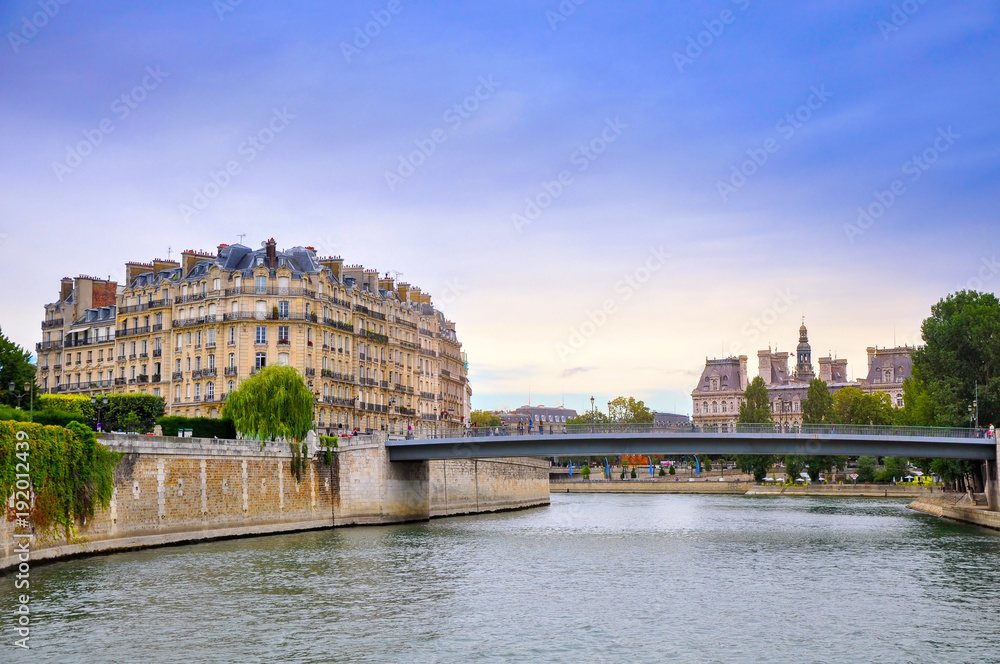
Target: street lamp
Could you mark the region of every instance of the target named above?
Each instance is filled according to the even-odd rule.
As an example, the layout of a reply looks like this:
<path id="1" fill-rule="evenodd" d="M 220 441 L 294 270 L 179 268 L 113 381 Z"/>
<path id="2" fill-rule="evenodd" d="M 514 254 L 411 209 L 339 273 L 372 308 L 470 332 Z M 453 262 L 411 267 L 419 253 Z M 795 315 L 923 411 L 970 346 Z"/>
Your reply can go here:
<path id="1" fill-rule="evenodd" d="M 25 381 L 24 386 L 24 391 L 29 393 L 29 414 L 29 422 L 33 422 L 33 381 Z"/>
<path id="2" fill-rule="evenodd" d="M 17 407 L 19 410 L 21 405 L 21 401 L 24 395 L 23 392 L 20 394 L 15 394 L 16 384 L 12 379 L 8 385 L 9 392 L 17 399 Z"/>
<path id="3" fill-rule="evenodd" d="M 594 433 L 594 421 L 595 413 L 594 408 L 595 398 L 592 396 L 590 399 L 592 407 L 592 416 L 591 433 Z"/>
<path id="4" fill-rule="evenodd" d="M 92 405 L 97 411 L 97 429 L 99 433 L 102 427 L 101 424 L 101 410 L 108 405 L 109 401 L 107 394 L 99 401 L 97 400 L 96 396 L 92 395 L 90 400 Z"/>

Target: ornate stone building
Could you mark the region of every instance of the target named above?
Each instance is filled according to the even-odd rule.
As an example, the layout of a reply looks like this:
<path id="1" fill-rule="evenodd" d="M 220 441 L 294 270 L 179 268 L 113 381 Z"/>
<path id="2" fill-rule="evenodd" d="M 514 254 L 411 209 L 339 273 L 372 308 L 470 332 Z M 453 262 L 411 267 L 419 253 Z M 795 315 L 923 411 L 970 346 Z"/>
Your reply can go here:
<path id="1" fill-rule="evenodd" d="M 220 245 L 216 253 L 183 252 L 180 261 L 127 262 L 125 285 L 89 277 L 62 280 L 59 300 L 45 306 L 42 341 L 38 345 L 38 384 L 47 393 L 143 392 L 165 397 L 169 414 L 217 417 L 228 394 L 244 379 L 272 363 L 298 368 L 316 397 L 316 428 L 323 433 L 355 428 L 400 433 L 415 429 L 465 425 L 470 397 L 466 358 L 452 322 L 433 306 L 430 295 L 359 265 L 346 265 L 340 257 L 319 257 L 310 246 L 278 251 L 272 238 L 256 251 L 241 245 Z"/>
<path id="2" fill-rule="evenodd" d="M 787 428 L 802 425 L 802 405 L 806 398 L 810 381 L 817 377 L 813 368 L 807 328 L 804 324 L 799 329 L 799 341 L 795 353 L 769 349 L 758 351 L 758 374 L 763 380 L 769 393 L 773 421 Z M 738 420 L 740 404 L 747 385 L 746 370 L 746 356 L 708 360 L 698 385 L 692 393 L 693 405 L 693 422 L 696 426 L 717 428 L 722 431 L 732 430 Z M 889 393 L 893 406 L 902 407 L 902 382 L 911 372 L 910 347 L 888 349 L 868 348 L 869 378 L 855 382 L 848 379 L 847 360 L 827 356 L 819 358 L 819 377 L 826 382 L 831 394 L 849 386 L 857 387 L 867 392 L 883 391 Z M 794 371 L 790 370 L 789 361 L 793 357 L 797 360 Z M 740 375 L 739 380 L 734 380 L 734 375 Z"/>

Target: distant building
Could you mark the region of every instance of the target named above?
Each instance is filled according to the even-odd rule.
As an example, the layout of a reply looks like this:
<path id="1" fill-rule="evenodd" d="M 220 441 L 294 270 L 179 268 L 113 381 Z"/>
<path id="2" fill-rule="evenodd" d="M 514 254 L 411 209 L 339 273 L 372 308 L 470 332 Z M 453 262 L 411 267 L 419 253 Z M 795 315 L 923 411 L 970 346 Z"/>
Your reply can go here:
<path id="1" fill-rule="evenodd" d="M 807 327 L 803 324 L 799 329 L 799 341 L 795 353 L 769 349 L 758 351 L 758 374 L 763 380 L 769 393 L 773 421 L 787 427 L 802 425 L 802 405 L 806 398 L 810 381 L 818 376 L 813 369 Z M 693 424 L 702 427 L 715 427 L 722 431 L 732 430 L 735 426 L 748 382 L 746 368 L 747 356 L 718 359 L 708 359 L 698 385 L 692 392 L 693 406 Z M 847 359 L 835 359 L 830 356 L 819 358 L 819 378 L 826 382 L 831 394 L 847 387 L 857 387 L 868 393 L 885 392 L 890 396 L 894 407 L 903 407 L 902 383 L 912 372 L 911 347 L 905 346 L 889 349 L 868 348 L 868 378 L 858 381 L 848 381 Z M 795 371 L 790 371 L 789 362 L 793 356 L 796 360 Z"/>
<path id="2" fill-rule="evenodd" d="M 653 423 L 655 427 L 690 427 L 690 419 L 688 415 L 671 413 L 654 412 L 654 421 Z"/>
<path id="3" fill-rule="evenodd" d="M 501 422 L 508 425 L 516 425 L 521 422 L 526 425 L 530 422 L 535 423 L 548 423 L 564 425 L 569 419 L 577 417 L 578 413 L 573 409 L 568 409 L 562 406 L 556 407 L 547 407 L 543 405 L 534 406 L 526 405 L 520 407 L 513 411 L 500 414 Z"/>

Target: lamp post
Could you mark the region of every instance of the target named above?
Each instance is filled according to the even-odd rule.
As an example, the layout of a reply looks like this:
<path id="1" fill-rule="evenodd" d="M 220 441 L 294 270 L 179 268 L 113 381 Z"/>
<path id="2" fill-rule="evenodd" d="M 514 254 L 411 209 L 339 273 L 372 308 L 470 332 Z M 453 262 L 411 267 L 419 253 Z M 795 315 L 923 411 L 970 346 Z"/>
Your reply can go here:
<path id="1" fill-rule="evenodd" d="M 101 410 L 108 405 L 109 401 L 108 397 L 106 394 L 99 402 L 94 394 L 92 395 L 90 400 L 92 405 L 97 410 L 97 429 L 100 433 L 102 428 L 101 421 Z"/>
<path id="2" fill-rule="evenodd" d="M 591 429 L 591 433 L 594 433 L 594 421 L 595 413 L 594 408 L 595 398 L 592 396 L 590 399 L 592 407 Z"/>
<path id="3" fill-rule="evenodd" d="M 24 393 L 19 394 L 15 394 L 16 384 L 12 379 L 8 385 L 9 392 L 17 399 L 17 408 L 20 409 L 21 405 L 21 400 L 23 399 Z"/>
<path id="4" fill-rule="evenodd" d="M 33 381 L 25 381 L 24 386 L 24 391 L 29 393 L 29 422 L 33 422 Z"/>

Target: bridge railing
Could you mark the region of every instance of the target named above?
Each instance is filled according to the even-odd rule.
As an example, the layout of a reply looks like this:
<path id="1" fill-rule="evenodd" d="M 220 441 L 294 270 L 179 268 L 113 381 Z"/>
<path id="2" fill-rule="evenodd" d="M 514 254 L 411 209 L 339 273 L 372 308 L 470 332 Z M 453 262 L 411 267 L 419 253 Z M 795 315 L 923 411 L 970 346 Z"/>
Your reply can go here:
<path id="1" fill-rule="evenodd" d="M 601 434 L 605 435 L 620 434 L 696 435 L 743 434 L 786 434 L 790 436 L 817 435 L 854 437 L 861 436 L 984 438 L 988 435 L 984 429 L 962 428 L 824 424 L 820 425 L 757 424 L 713 425 L 707 426 L 604 423 L 564 425 L 555 423 L 542 423 L 531 427 L 458 427 L 419 431 L 414 431 L 410 437 L 414 439 L 447 439 L 498 436 L 525 436 L 579 434 Z"/>

